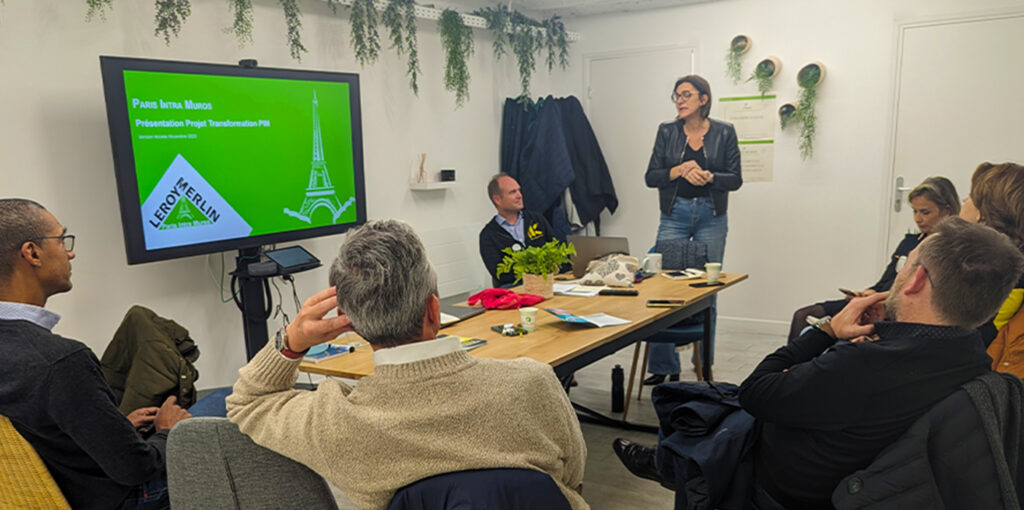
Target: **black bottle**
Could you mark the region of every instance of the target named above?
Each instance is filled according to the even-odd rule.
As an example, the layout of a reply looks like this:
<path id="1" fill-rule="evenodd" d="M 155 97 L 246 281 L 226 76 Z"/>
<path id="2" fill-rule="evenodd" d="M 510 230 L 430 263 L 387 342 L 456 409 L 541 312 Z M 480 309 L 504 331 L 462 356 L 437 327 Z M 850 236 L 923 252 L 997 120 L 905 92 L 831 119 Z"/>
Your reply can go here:
<path id="1" fill-rule="evenodd" d="M 611 408 L 612 412 L 623 412 L 624 396 L 624 372 L 621 366 L 616 364 L 612 371 L 612 384 L 611 395 L 612 401 Z"/>

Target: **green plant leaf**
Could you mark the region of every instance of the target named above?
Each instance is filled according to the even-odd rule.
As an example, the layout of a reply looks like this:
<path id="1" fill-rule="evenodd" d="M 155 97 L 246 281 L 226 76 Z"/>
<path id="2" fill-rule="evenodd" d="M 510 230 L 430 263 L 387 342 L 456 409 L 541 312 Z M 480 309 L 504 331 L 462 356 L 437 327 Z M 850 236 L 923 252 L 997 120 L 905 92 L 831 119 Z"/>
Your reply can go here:
<path id="1" fill-rule="evenodd" d="M 469 97 L 468 89 L 470 78 L 467 61 L 473 53 L 473 45 L 472 30 L 465 25 L 460 14 L 451 9 L 444 9 L 438 21 L 442 47 L 445 54 L 445 64 L 444 83 L 447 90 L 455 92 L 457 107 L 461 107 Z"/>
<path id="2" fill-rule="evenodd" d="M 801 130 L 799 138 L 799 146 L 803 160 L 807 160 L 813 156 L 813 144 L 816 128 L 816 115 L 815 111 L 816 93 L 816 86 L 812 86 L 801 88 L 798 100 L 798 116 L 801 123 Z"/>
<path id="3" fill-rule="evenodd" d="M 377 27 L 378 23 L 378 14 L 373 0 L 353 0 L 350 13 L 351 35 L 351 42 L 357 59 L 362 67 L 375 62 L 379 59 L 380 41 Z"/>
<path id="4" fill-rule="evenodd" d="M 732 80 L 734 84 L 738 84 L 741 78 L 742 70 L 741 53 L 731 47 L 730 48 L 726 55 L 726 76 Z"/>
<path id="5" fill-rule="evenodd" d="M 88 8 L 86 16 L 86 20 L 90 22 L 98 16 L 102 21 L 106 21 L 106 10 L 112 10 L 112 4 L 113 0 L 86 0 Z"/>
<path id="6" fill-rule="evenodd" d="M 474 11 L 473 14 L 484 18 L 487 23 L 487 29 L 491 31 L 494 35 L 493 52 L 496 61 L 500 61 L 501 57 L 507 54 L 506 47 L 509 43 L 508 38 L 510 23 L 511 12 L 505 4 L 501 4 L 496 8 L 486 7 Z"/>
<path id="7" fill-rule="evenodd" d="M 297 4 L 297 0 L 280 0 L 283 9 L 287 27 L 287 35 L 291 58 L 301 62 L 302 53 L 308 52 L 301 41 L 301 12 Z"/>
<path id="8" fill-rule="evenodd" d="M 168 47 L 170 43 L 171 36 L 177 37 L 184 22 L 191 13 L 190 0 L 156 0 L 155 5 L 156 9 L 155 22 L 155 35 L 162 35 Z"/>
<path id="9" fill-rule="evenodd" d="M 391 42 L 391 46 L 400 57 L 403 53 L 408 53 L 407 74 L 410 78 L 410 85 L 414 93 L 418 95 L 418 88 L 417 77 L 420 72 L 417 47 L 415 4 L 413 0 L 390 0 L 382 15 L 382 22 L 388 31 L 388 37 Z"/>
<path id="10" fill-rule="evenodd" d="M 555 238 L 540 246 L 528 247 L 517 251 L 510 247 L 502 250 L 506 255 L 496 268 L 496 277 L 511 271 L 516 277 L 515 282 L 519 282 L 524 274 L 546 275 L 558 272 L 561 266 L 570 262 L 569 256 L 577 254 L 573 243 L 563 244 Z"/>
<path id="11" fill-rule="evenodd" d="M 253 41 L 252 35 L 253 29 L 253 11 L 252 0 L 228 0 L 229 8 L 232 11 L 233 25 L 226 30 L 231 33 L 238 39 L 240 47 Z"/>

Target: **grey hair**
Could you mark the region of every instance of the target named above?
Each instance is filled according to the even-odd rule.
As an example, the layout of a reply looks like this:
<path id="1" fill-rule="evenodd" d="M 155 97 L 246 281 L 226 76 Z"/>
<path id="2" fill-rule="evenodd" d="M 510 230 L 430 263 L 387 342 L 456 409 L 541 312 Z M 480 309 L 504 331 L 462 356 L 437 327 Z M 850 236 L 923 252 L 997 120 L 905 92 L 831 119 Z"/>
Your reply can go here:
<path id="1" fill-rule="evenodd" d="M 36 239 L 46 235 L 46 231 L 49 226 L 41 212 L 46 210 L 43 206 L 33 200 L 14 198 L 0 199 L 0 283 L 4 282 L 12 275 L 21 245 L 26 241 Z"/>
<path id="2" fill-rule="evenodd" d="M 410 226 L 402 221 L 390 219 L 370 221 L 361 227 L 349 231 L 329 272 L 329 283 L 336 287 L 339 309 L 349 317 L 354 330 L 374 346 L 391 347 L 419 338 L 422 332 L 425 307 L 428 297 L 437 294 L 437 275 L 427 257 L 423 244 Z"/>

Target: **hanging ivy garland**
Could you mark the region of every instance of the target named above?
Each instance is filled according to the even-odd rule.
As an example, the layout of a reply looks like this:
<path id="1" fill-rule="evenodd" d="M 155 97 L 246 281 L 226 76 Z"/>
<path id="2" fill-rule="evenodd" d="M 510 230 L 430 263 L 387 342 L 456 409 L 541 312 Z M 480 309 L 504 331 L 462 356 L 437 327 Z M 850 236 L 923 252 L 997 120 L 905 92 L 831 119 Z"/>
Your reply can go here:
<path id="1" fill-rule="evenodd" d="M 568 51 L 568 36 L 564 25 L 559 16 L 553 16 L 543 22 L 545 47 L 547 48 L 547 62 L 549 72 L 553 71 L 556 61 L 556 52 L 558 64 L 563 70 L 567 68 L 569 64 Z"/>
<path id="2" fill-rule="evenodd" d="M 241 46 L 252 42 L 253 24 L 254 15 L 253 12 L 252 0 L 229 0 L 229 8 L 232 12 L 232 17 L 233 21 L 232 26 L 226 30 L 235 36 Z"/>
<path id="3" fill-rule="evenodd" d="M 190 0 L 156 0 L 155 35 L 162 35 L 166 45 L 170 45 L 171 36 L 177 37 L 184 22 L 191 13 Z"/>
<path id="4" fill-rule="evenodd" d="M 473 14 L 484 18 L 487 24 L 487 29 L 493 33 L 494 37 L 494 41 L 492 45 L 493 53 L 497 61 L 500 61 L 501 57 L 507 54 L 506 47 L 509 43 L 508 38 L 509 29 L 511 21 L 511 11 L 503 4 L 495 8 L 487 7 L 476 10 Z"/>
<path id="5" fill-rule="evenodd" d="M 729 50 L 726 55 L 726 75 L 732 80 L 734 84 L 738 84 L 741 78 L 742 72 L 742 67 L 741 56 L 750 49 L 752 41 L 748 36 L 740 34 L 734 37 L 730 42 Z"/>
<path id="6" fill-rule="evenodd" d="M 86 16 L 86 21 L 91 21 L 97 16 L 104 21 L 106 20 L 106 10 L 112 10 L 112 0 L 86 0 L 88 8 Z"/>
<path id="7" fill-rule="evenodd" d="M 546 59 L 549 71 L 553 70 L 556 63 L 564 69 L 568 66 L 568 38 L 564 24 L 557 15 L 540 22 L 532 19 L 517 11 L 509 10 L 505 5 L 500 5 L 496 8 L 484 8 L 476 10 L 473 14 L 484 18 L 487 22 L 487 27 L 494 35 L 493 51 L 497 61 L 506 53 L 506 45 L 510 47 L 516 58 L 521 80 L 522 96 L 528 96 L 532 75 L 536 69 L 536 54 L 543 49 L 548 50 Z"/>
<path id="8" fill-rule="evenodd" d="M 357 59 L 363 68 L 370 63 L 376 62 L 379 57 L 380 41 L 377 28 L 378 22 L 378 14 L 373 0 L 353 0 L 350 13 L 351 35 L 351 42 Z"/>
<path id="9" fill-rule="evenodd" d="M 389 31 L 389 38 L 392 43 L 391 47 L 401 56 L 404 52 L 408 52 L 407 74 L 410 80 L 410 86 L 415 94 L 418 95 L 418 84 L 417 79 L 420 72 L 417 45 L 417 34 L 415 10 L 415 4 L 413 0 L 390 0 L 383 13 L 382 22 Z"/>
<path id="10" fill-rule="evenodd" d="M 469 97 L 468 87 L 470 79 L 467 61 L 473 52 L 472 29 L 465 25 L 460 14 L 451 9 L 444 9 L 438 21 L 442 47 L 445 54 L 445 64 L 444 83 L 447 90 L 455 92 L 457 107 L 461 107 Z"/>
<path id="11" fill-rule="evenodd" d="M 817 89 L 824 77 L 824 67 L 819 63 L 813 62 L 804 66 L 797 74 L 797 81 L 800 88 L 800 93 L 798 99 L 798 112 L 802 127 L 799 139 L 799 146 L 803 160 L 813 157 L 813 142 L 816 132 L 816 119 L 815 106 Z"/>
<path id="12" fill-rule="evenodd" d="M 301 12 L 297 4 L 297 0 L 280 0 L 283 9 L 287 27 L 287 36 L 291 57 L 300 62 L 302 53 L 308 52 L 301 41 Z"/>

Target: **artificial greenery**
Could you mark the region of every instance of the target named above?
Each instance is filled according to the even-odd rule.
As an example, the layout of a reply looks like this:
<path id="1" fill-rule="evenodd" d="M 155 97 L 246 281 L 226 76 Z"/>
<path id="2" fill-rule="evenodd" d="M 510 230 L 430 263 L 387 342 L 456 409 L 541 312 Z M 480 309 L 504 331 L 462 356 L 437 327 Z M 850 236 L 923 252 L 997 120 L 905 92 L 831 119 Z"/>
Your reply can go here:
<path id="1" fill-rule="evenodd" d="M 445 64 L 444 83 L 447 90 L 455 92 L 457 107 L 461 107 L 469 97 L 469 84 L 470 78 L 467 61 L 473 53 L 472 29 L 465 25 L 460 14 L 452 9 L 444 9 L 438 21 L 442 46 L 445 56 Z"/>
<path id="2" fill-rule="evenodd" d="M 729 49 L 726 55 L 726 75 L 731 78 L 734 84 L 738 84 L 741 78 L 742 72 L 742 67 L 741 56 L 747 49 L 749 45 L 749 40 L 746 36 L 738 35 L 731 40 Z"/>
<path id="3" fill-rule="evenodd" d="M 162 35 L 165 40 L 165 44 L 170 45 L 171 36 L 177 37 L 185 20 L 191 13 L 190 0 L 156 0 L 155 31 L 155 35 Z"/>
<path id="4" fill-rule="evenodd" d="M 799 145 L 802 159 L 806 160 L 813 156 L 813 140 L 815 135 L 816 125 L 815 103 L 816 99 L 816 91 L 822 70 L 817 64 L 809 64 L 798 72 L 797 80 L 801 89 L 798 100 L 798 110 L 802 128 L 799 138 Z"/>
<path id="5" fill-rule="evenodd" d="M 415 0 L 390 0 L 382 15 L 382 22 L 389 32 L 389 37 L 396 52 L 401 56 L 404 51 L 408 53 L 407 73 L 410 79 L 410 85 L 414 93 L 418 96 L 418 85 L 417 78 L 420 72 L 418 56 L 415 8 Z"/>
<path id="6" fill-rule="evenodd" d="M 521 80 L 522 96 L 528 96 L 531 77 L 536 68 L 536 54 L 543 49 L 547 50 L 546 62 L 550 73 L 558 63 L 564 70 L 568 65 L 568 38 L 564 24 L 558 16 L 553 16 L 541 22 L 528 17 L 503 5 L 494 8 L 488 7 L 473 11 L 475 15 L 482 17 L 486 20 L 488 29 L 494 34 L 493 52 L 497 61 L 506 53 L 506 46 L 510 47 L 516 58 Z"/>
<path id="7" fill-rule="evenodd" d="M 350 13 L 351 35 L 351 43 L 355 52 L 355 57 L 360 63 L 362 67 L 377 60 L 379 56 L 380 42 L 377 28 L 378 22 L 378 14 L 373 0 L 353 0 Z"/>
<path id="8" fill-rule="evenodd" d="M 762 97 L 771 89 L 774 77 L 776 71 L 774 62 L 770 59 L 764 59 L 756 65 L 751 75 L 746 81 L 756 80 L 757 85 Z"/>
<path id="9" fill-rule="evenodd" d="M 233 34 L 238 40 L 241 47 L 252 42 L 253 22 L 253 11 L 252 0 L 229 0 L 229 7 L 232 12 L 233 24 L 227 31 Z"/>
<path id="10" fill-rule="evenodd" d="M 97 16 L 104 21 L 106 20 L 106 12 L 108 9 L 112 9 L 112 0 L 86 0 L 88 6 L 88 10 L 86 16 L 86 21 L 92 21 Z"/>
<path id="11" fill-rule="evenodd" d="M 512 248 L 505 248 L 502 252 L 506 254 L 501 263 L 497 266 L 496 275 L 500 277 L 504 273 L 512 272 L 516 277 L 516 283 L 522 280 L 523 274 L 531 274 L 543 276 L 546 280 L 547 275 L 558 272 L 561 266 L 570 262 L 569 256 L 577 253 L 572 243 L 562 244 L 558 239 L 553 239 L 542 246 L 528 247 L 517 251 Z"/>
<path id="12" fill-rule="evenodd" d="M 308 52 L 301 41 L 301 12 L 297 4 L 297 0 L 280 0 L 283 9 L 287 27 L 287 36 L 291 57 L 301 62 L 302 53 Z"/>
<path id="13" fill-rule="evenodd" d="M 786 103 L 779 108 L 780 127 L 784 130 L 793 121 L 798 119 L 798 110 L 795 104 L 790 103 Z"/>

